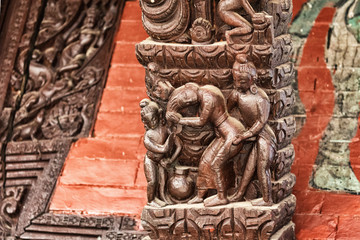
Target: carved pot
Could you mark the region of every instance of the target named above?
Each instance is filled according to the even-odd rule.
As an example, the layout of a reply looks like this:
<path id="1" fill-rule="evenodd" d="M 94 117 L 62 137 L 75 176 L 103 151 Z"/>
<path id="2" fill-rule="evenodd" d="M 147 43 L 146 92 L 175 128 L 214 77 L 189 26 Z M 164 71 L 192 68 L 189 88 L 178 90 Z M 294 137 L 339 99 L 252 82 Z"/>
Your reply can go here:
<path id="1" fill-rule="evenodd" d="M 191 197 L 193 195 L 194 191 L 194 182 L 192 178 L 188 175 L 189 171 L 189 169 L 179 168 L 177 168 L 174 175 L 169 179 L 168 184 L 168 190 L 171 196 L 176 199 L 179 200 L 184 200 Z"/>

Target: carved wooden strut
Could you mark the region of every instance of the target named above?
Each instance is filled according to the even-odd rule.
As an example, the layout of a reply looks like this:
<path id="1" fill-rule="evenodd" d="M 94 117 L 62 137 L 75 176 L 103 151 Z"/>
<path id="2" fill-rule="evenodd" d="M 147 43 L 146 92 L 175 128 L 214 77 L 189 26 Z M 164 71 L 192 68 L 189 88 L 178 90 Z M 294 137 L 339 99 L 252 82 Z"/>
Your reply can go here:
<path id="1" fill-rule="evenodd" d="M 287 27 L 292 15 L 292 0 L 222 0 L 218 1 L 202 0 L 185 1 L 179 0 L 142 1 L 140 3 L 143 15 L 143 24 L 150 37 L 136 46 L 137 59 L 146 69 L 146 85 L 149 98 L 141 101 L 141 116 L 146 130 L 144 144 L 148 151 L 145 157 L 145 173 L 148 183 L 148 204 L 143 210 L 142 223 L 152 239 L 295 239 L 294 226 L 291 219 L 295 209 L 295 197 L 291 194 L 295 181 L 295 176 L 289 172 L 295 154 L 291 142 L 296 127 L 291 110 L 294 99 L 290 82 L 294 75 L 290 56 L 292 48 L 291 39 L 287 32 Z"/>

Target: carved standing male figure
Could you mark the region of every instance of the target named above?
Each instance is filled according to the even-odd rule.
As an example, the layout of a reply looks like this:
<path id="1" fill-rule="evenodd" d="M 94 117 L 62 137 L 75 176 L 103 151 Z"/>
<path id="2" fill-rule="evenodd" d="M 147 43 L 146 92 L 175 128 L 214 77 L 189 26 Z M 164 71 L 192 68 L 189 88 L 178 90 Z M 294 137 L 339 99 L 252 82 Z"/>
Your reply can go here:
<path id="1" fill-rule="evenodd" d="M 257 169 L 257 174 L 260 184 L 262 195 L 262 199 L 251 203 L 254 205 L 272 205 L 271 188 L 271 182 L 270 165 L 275 155 L 276 141 L 275 135 L 272 129 L 267 123 L 270 110 L 270 104 L 269 99 L 265 92 L 254 83 L 257 77 L 256 69 L 252 62 L 247 62 L 246 55 L 236 55 L 236 60 L 233 66 L 234 89 L 231 93 L 228 99 L 228 110 L 231 111 L 234 107 L 238 107 L 240 114 L 240 120 L 244 125 L 247 130 L 236 137 L 233 143 L 236 145 L 245 140 L 251 140 L 255 141 L 249 156 L 241 183 L 237 193 L 233 195 L 231 200 L 238 201 L 242 199 L 249 183 L 256 169 Z"/>

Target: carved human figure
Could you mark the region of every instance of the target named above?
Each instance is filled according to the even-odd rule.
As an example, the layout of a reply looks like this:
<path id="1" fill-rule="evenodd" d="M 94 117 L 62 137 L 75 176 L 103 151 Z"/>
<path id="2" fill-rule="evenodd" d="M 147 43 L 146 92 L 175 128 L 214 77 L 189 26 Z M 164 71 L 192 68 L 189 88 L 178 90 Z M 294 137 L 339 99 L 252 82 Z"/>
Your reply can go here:
<path id="1" fill-rule="evenodd" d="M 150 89 L 153 96 L 164 101 L 168 100 L 170 95 L 173 91 L 175 89 L 170 82 L 165 79 L 161 78 L 160 74 L 160 68 L 158 64 L 153 62 L 150 62 L 147 67 L 150 80 L 151 89 Z"/>
<path id="2" fill-rule="evenodd" d="M 262 24 L 266 22 L 265 15 L 263 12 L 257 13 L 254 10 L 251 3 L 256 3 L 259 1 L 257 0 L 220 0 L 218 7 L 218 14 L 221 19 L 227 24 L 235 28 L 231 30 L 226 32 L 226 36 L 233 35 L 245 35 L 253 31 L 253 25 L 247 20 L 239 14 L 239 11 L 244 10 L 246 14 L 250 15 L 253 24 Z"/>
<path id="3" fill-rule="evenodd" d="M 144 99 L 140 102 L 141 112 L 141 118 L 146 130 L 144 137 L 144 144 L 147 150 L 144 160 L 144 168 L 147 181 L 147 191 L 148 205 L 156 207 L 160 207 L 165 205 L 165 203 L 157 197 L 158 187 L 158 169 L 161 167 L 167 167 L 171 162 L 175 161 L 181 150 L 181 143 L 174 133 L 170 133 L 169 130 L 165 124 L 162 115 L 162 110 L 158 105 L 158 104 L 148 99 Z M 167 158 L 172 154 L 173 152 L 171 158 Z"/>
<path id="4" fill-rule="evenodd" d="M 49 79 L 45 80 L 47 79 L 46 78 L 45 74 L 41 73 L 40 74 L 38 78 L 43 80 L 44 81 L 46 80 L 46 82 L 38 91 L 34 91 L 24 94 L 23 100 L 22 102 L 22 106 L 26 108 L 27 111 L 31 111 L 33 109 L 37 107 L 43 106 L 50 101 L 53 96 L 60 91 L 65 90 L 67 86 L 66 82 L 62 81 L 58 81 L 54 83 Z"/>
<path id="5" fill-rule="evenodd" d="M 232 196 L 232 201 L 238 201 L 242 200 L 247 187 L 256 169 L 261 188 L 262 198 L 251 202 L 254 205 L 272 205 L 271 188 L 271 182 L 270 165 L 275 155 L 276 139 L 274 132 L 267 123 L 270 110 L 270 104 L 269 99 L 265 92 L 254 83 L 257 77 L 256 69 L 253 63 L 247 61 L 246 56 L 238 54 L 236 58 L 233 68 L 234 89 L 228 98 L 227 105 L 229 111 L 238 106 L 240 114 L 240 120 L 244 125 L 247 130 L 237 136 L 232 143 L 236 145 L 244 141 L 253 141 L 254 143 L 247 161 L 244 173 L 237 193 Z"/>
<path id="6" fill-rule="evenodd" d="M 217 136 L 205 150 L 200 160 L 197 182 L 197 196 L 188 202 L 191 203 L 199 203 L 204 201 L 204 206 L 213 206 L 227 204 L 229 201 L 227 197 L 227 187 L 225 177 L 228 173 L 228 169 L 224 168 L 226 163 L 239 153 L 243 144 L 234 145 L 233 142 L 235 137 L 243 133 L 244 127 L 238 120 L 230 116 L 226 107 L 226 101 L 221 91 L 217 87 L 210 85 L 200 86 L 194 83 L 188 83 L 183 86 L 175 89 L 170 98 L 168 103 L 166 116 L 167 120 L 183 125 L 194 127 L 201 127 L 209 123 L 214 126 Z M 199 117 L 183 117 L 178 113 L 186 107 L 199 104 Z M 204 200 L 204 198 L 209 189 L 215 189 L 217 190 L 217 194 Z"/>
<path id="7" fill-rule="evenodd" d="M 44 120 L 45 114 L 45 113 L 44 109 L 41 109 L 35 118 L 31 121 L 25 124 L 21 125 L 15 127 L 13 132 L 12 139 L 13 141 L 22 140 L 36 140 L 35 136 Z"/>
<path id="8" fill-rule="evenodd" d="M 69 74 L 72 71 L 81 67 L 84 61 L 92 52 L 96 46 L 98 40 L 101 32 L 97 26 L 97 22 L 99 18 L 99 11 L 95 6 L 91 6 L 86 13 L 87 14 L 82 27 L 79 34 L 78 40 L 74 41 L 64 48 L 60 58 L 60 66 L 59 73 L 64 73 L 65 78 L 69 78 Z"/>

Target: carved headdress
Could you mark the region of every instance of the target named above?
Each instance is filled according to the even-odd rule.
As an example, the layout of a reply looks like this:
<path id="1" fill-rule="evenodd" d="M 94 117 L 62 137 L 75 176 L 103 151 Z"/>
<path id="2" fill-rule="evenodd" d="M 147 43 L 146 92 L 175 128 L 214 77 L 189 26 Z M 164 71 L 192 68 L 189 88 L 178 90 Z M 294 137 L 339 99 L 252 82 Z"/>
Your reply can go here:
<path id="1" fill-rule="evenodd" d="M 253 63 L 248 61 L 247 56 L 243 54 L 238 54 L 237 56 L 236 54 L 236 59 L 234 64 L 233 66 L 233 70 L 238 70 L 236 71 L 248 73 L 252 76 L 252 78 L 254 82 L 257 78 L 257 73 L 256 68 Z"/>

